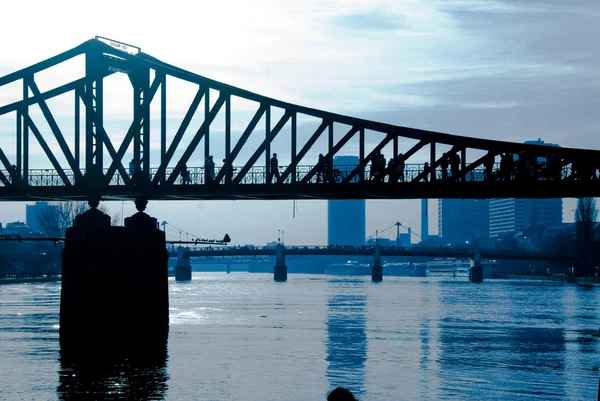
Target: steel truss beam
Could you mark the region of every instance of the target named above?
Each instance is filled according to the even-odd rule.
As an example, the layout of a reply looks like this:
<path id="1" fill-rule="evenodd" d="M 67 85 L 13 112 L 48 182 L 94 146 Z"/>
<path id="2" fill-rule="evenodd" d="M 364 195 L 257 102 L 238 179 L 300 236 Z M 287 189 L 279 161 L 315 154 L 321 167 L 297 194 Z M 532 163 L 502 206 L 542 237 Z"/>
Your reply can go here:
<path id="1" fill-rule="evenodd" d="M 105 151 L 109 160 L 106 175 L 95 183 L 94 189 L 107 196 L 118 192 L 123 196 L 145 196 L 151 198 L 177 197 L 207 199 L 214 198 L 276 198 L 303 197 L 341 199 L 357 196 L 386 198 L 403 197 L 414 187 L 426 195 L 430 184 L 458 197 L 470 193 L 466 185 L 485 189 L 489 195 L 491 187 L 464 181 L 468 175 L 483 165 L 488 157 L 507 153 L 509 157 L 524 152 L 529 157 L 548 157 L 556 154 L 556 167 L 564 166 L 573 173 L 559 175 L 559 179 L 531 184 L 543 188 L 544 194 L 559 194 L 559 188 L 579 188 L 591 173 L 599 180 L 589 180 L 589 189 L 600 195 L 600 151 L 593 150 L 546 147 L 472 138 L 386 124 L 322 111 L 276 100 L 215 81 L 163 62 L 144 53 L 132 54 L 124 53 L 96 40 L 90 40 L 75 48 L 27 68 L 0 78 L 0 86 L 19 80 L 23 81 L 22 99 L 0 107 L 0 116 L 15 112 L 16 152 L 0 150 L 0 161 L 5 171 L 0 170 L 0 193 L 11 193 L 16 197 L 42 190 L 29 186 L 30 173 L 29 130 L 36 138 L 60 179 L 63 196 L 81 196 L 88 188 L 81 166 L 80 101 L 85 111 L 85 173 L 102 173 L 105 164 L 103 158 Z M 406 162 L 425 146 L 430 145 L 428 157 L 429 170 L 420 172 L 407 183 L 371 183 L 365 178 L 364 169 L 376 154 L 392 142 L 394 159 L 402 150 L 398 142 L 403 138 L 418 140 L 416 144 L 402 155 Z M 116 72 L 127 73 L 134 89 L 133 104 L 133 120 L 122 142 L 116 150 L 104 127 L 104 79 Z M 199 145 L 204 140 L 204 158 L 211 154 L 211 135 L 213 144 L 220 132 L 211 126 L 224 105 L 224 167 L 218 172 L 213 185 L 201 185 L 198 179 L 182 192 L 176 182 Z M 354 136 L 359 133 L 358 163 L 342 182 L 328 189 L 302 190 L 328 162 L 333 167 L 333 158 Z M 272 142 L 288 123 L 290 162 L 285 168 L 279 182 L 291 182 L 290 191 L 263 184 L 246 184 L 250 170 L 258 166 L 269 177 Z M 167 143 L 167 76 L 180 79 L 197 86 L 197 91 L 170 144 Z M 42 93 L 35 80 L 35 74 L 79 55 L 86 56 L 86 76 Z M 48 99 L 74 91 L 74 145 L 68 144 L 47 103 Z M 231 97 L 257 102 L 259 106 L 232 149 Z M 65 171 L 29 114 L 29 107 L 37 103 L 73 175 Z M 150 106 L 160 86 L 160 160 L 150 164 Z M 436 171 L 444 159 L 435 153 L 439 144 L 453 147 L 451 152 L 460 152 L 461 160 L 458 174 L 436 181 Z M 265 119 L 265 135 L 234 177 L 228 173 L 264 115 Z M 315 145 L 327 128 L 327 147 L 313 153 L 325 153 L 324 159 L 312 166 L 306 174 L 297 167 Z M 298 118 L 316 117 L 321 123 L 298 151 Z M 184 150 L 179 147 L 202 101 L 204 101 L 203 121 Z M 123 164 L 123 159 L 133 143 L 133 159 L 143 180 L 132 180 Z M 367 130 L 384 136 L 366 155 Z M 334 123 L 351 127 L 336 143 L 333 132 Z M 271 108 L 283 109 L 283 116 L 271 127 Z M 487 154 L 471 163 L 466 160 L 473 150 L 483 151 Z M 210 101 L 210 91 L 219 95 L 213 106 Z M 16 155 L 15 168 L 5 154 Z M 428 176 L 435 183 L 419 183 Z M 174 161 L 177 150 L 183 150 L 183 155 Z M 242 189 L 253 185 L 261 187 L 255 190 Z M 507 183 L 494 183 L 507 189 Z M 571 181 L 574 186 L 564 186 Z"/>

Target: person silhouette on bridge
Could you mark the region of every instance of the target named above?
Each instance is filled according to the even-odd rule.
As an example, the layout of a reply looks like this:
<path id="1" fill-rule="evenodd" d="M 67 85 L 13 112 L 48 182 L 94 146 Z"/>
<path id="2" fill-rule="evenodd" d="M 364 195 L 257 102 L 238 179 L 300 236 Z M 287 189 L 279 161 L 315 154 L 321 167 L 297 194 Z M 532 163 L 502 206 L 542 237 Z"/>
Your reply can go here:
<path id="1" fill-rule="evenodd" d="M 453 152 L 453 153 L 449 155 L 449 160 L 451 172 L 453 179 L 456 180 L 459 173 L 460 159 L 460 157 L 457 152 Z"/>
<path id="2" fill-rule="evenodd" d="M 428 162 L 425 162 L 423 168 L 424 177 L 423 178 L 424 182 L 428 182 L 429 180 L 429 175 L 430 171 L 429 164 Z"/>
<path id="3" fill-rule="evenodd" d="M 372 156 L 371 161 L 371 165 L 369 173 L 369 180 L 373 180 L 376 179 L 378 169 L 379 157 L 379 151 L 378 151 Z"/>
<path id="4" fill-rule="evenodd" d="M 213 156 L 211 154 L 205 161 L 205 183 L 211 183 L 214 181 L 215 177 L 215 164 L 213 160 Z"/>
<path id="5" fill-rule="evenodd" d="M 346 389 L 341 387 L 338 387 L 332 391 L 327 397 L 327 401 L 357 401 L 356 399 L 350 391 Z"/>
<path id="6" fill-rule="evenodd" d="M 223 163 L 224 163 L 222 168 L 224 172 L 225 182 L 226 184 L 230 184 L 232 183 L 233 173 L 233 167 L 231 163 L 226 161 L 228 160 L 227 159 L 223 159 Z"/>
<path id="7" fill-rule="evenodd" d="M 384 180 L 386 173 L 386 161 L 385 156 L 381 153 L 378 154 L 377 173 L 377 181 L 380 182 L 384 182 Z"/>
<path id="8" fill-rule="evenodd" d="M 183 185 L 185 185 L 190 184 L 191 180 L 190 173 L 188 169 L 187 170 L 187 165 L 188 164 L 184 163 L 181 172 L 182 181 Z"/>
<path id="9" fill-rule="evenodd" d="M 129 169 L 130 177 L 133 178 L 136 173 L 136 164 L 135 159 L 131 159 L 131 160 L 129 163 Z"/>
<path id="10" fill-rule="evenodd" d="M 275 183 L 278 183 L 280 179 L 280 175 L 279 170 L 277 155 L 276 153 L 273 153 L 273 157 L 270 160 L 270 168 L 268 173 L 267 182 L 269 184 L 273 183 L 272 182 L 274 175 L 276 179 Z"/>
<path id="11" fill-rule="evenodd" d="M 321 182 L 326 182 L 324 177 L 325 173 L 326 164 L 325 163 L 325 159 L 323 155 L 324 154 L 319 154 L 317 168 L 316 178 L 316 182 L 317 184 Z"/>
<path id="12" fill-rule="evenodd" d="M 444 153 L 441 158 L 440 163 L 442 178 L 442 180 L 446 180 L 448 176 L 448 169 L 449 165 L 448 154 Z"/>
<path id="13" fill-rule="evenodd" d="M 395 162 L 397 173 L 397 177 L 400 182 L 405 182 L 404 172 L 405 168 L 405 159 L 403 153 L 400 153 L 397 157 L 396 164 Z"/>
<path id="14" fill-rule="evenodd" d="M 394 183 L 398 181 L 398 177 L 396 167 L 396 162 L 394 158 L 395 157 L 391 157 L 388 162 L 388 165 L 387 172 L 389 176 L 389 182 L 394 182 Z"/>

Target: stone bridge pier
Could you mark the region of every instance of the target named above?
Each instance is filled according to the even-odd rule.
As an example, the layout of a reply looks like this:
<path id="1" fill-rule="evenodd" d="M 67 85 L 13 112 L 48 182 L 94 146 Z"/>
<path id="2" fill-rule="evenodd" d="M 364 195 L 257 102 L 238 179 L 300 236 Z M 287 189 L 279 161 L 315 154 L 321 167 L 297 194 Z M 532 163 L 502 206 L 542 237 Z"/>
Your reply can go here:
<path id="1" fill-rule="evenodd" d="M 471 266 L 469 270 L 469 282 L 483 282 L 483 267 L 481 261 L 480 251 L 479 246 L 479 242 L 476 237 L 473 241 L 473 248 L 474 254 Z"/>
<path id="2" fill-rule="evenodd" d="M 177 261 L 175 273 L 175 281 L 190 281 L 192 278 L 192 269 L 190 257 L 190 253 L 189 248 L 179 246 L 177 249 Z"/>
<path id="3" fill-rule="evenodd" d="M 274 267 L 274 280 L 276 281 L 283 282 L 287 281 L 287 267 L 285 259 L 285 247 L 281 244 L 276 245 L 276 263 Z"/>
<path id="4" fill-rule="evenodd" d="M 381 248 L 379 245 L 375 245 L 373 249 L 374 249 L 373 261 L 372 272 L 372 282 L 381 282 L 383 278 L 383 267 L 381 261 Z"/>
<path id="5" fill-rule="evenodd" d="M 164 232 L 160 231 L 156 220 L 143 212 L 147 202 L 136 201 L 139 212 L 125 219 L 125 227 L 111 226 L 111 218 L 97 209 L 99 201 L 90 201 L 91 209 L 76 217 L 73 227 L 66 229 L 65 247 L 62 252 L 62 280 L 60 314 L 60 335 L 61 355 L 66 359 L 104 358 L 109 356 L 136 355 L 161 355 L 165 352 L 169 328 L 168 271 L 168 257 Z"/>

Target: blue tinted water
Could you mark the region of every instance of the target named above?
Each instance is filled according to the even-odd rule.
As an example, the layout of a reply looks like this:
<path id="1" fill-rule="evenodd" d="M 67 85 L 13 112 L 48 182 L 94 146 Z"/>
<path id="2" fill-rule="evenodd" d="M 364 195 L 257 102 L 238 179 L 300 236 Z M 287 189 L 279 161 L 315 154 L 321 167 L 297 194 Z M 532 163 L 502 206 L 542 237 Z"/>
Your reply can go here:
<path id="1" fill-rule="evenodd" d="M 0 285 L 0 399 L 15 400 L 141 399 L 192 400 L 324 400 L 329 390 L 341 385 L 352 390 L 359 400 L 596 400 L 598 390 L 600 339 L 600 288 L 542 282 L 487 281 L 480 285 L 452 279 L 385 277 L 382 284 L 371 283 L 368 277 L 339 277 L 315 275 L 290 275 L 287 283 L 274 283 L 270 274 L 224 273 L 195 273 L 192 283 L 170 283 L 171 322 L 167 361 L 163 366 L 140 367 L 116 366 L 97 377 L 60 366 L 58 334 L 60 283 Z"/>

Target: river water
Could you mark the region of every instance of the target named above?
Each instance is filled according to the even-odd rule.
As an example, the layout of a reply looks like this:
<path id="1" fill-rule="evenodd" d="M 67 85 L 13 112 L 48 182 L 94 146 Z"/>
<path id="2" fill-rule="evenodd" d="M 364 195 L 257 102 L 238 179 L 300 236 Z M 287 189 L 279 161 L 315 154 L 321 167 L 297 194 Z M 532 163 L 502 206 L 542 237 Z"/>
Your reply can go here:
<path id="1" fill-rule="evenodd" d="M 373 284 L 368 277 L 341 277 L 318 275 L 290 275 L 288 283 L 274 283 L 270 274 L 225 273 L 195 273 L 191 283 L 170 283 L 170 331 L 167 362 L 154 366 L 116 366 L 96 377 L 60 365 L 58 332 L 60 283 L 0 285 L 0 399 L 13 400 L 145 399 L 158 400 L 326 400 L 326 394 L 337 386 L 348 387 L 359 400 L 596 400 L 599 382 L 600 352 L 600 288 L 542 282 L 489 280 L 479 285 L 457 279 L 385 277 L 383 283 Z"/>

